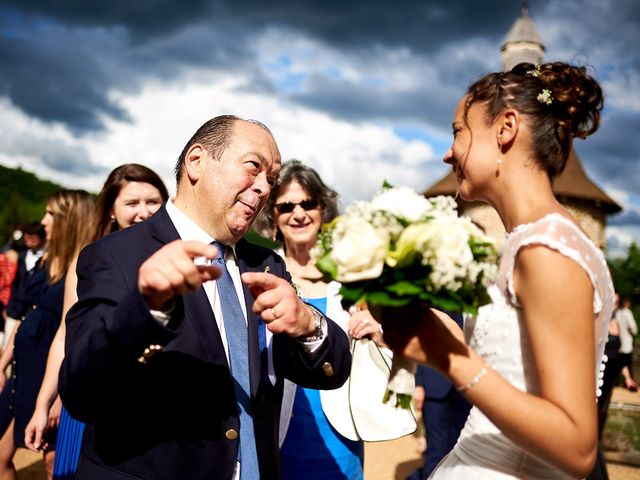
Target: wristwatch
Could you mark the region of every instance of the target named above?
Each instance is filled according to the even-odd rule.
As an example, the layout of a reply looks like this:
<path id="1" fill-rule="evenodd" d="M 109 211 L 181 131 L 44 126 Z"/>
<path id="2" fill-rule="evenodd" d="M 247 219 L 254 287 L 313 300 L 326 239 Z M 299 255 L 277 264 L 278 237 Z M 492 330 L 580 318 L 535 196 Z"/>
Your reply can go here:
<path id="1" fill-rule="evenodd" d="M 309 343 L 324 339 L 323 324 L 325 320 L 323 315 L 314 307 L 308 304 L 306 304 L 313 316 L 314 324 L 314 331 L 309 335 L 305 335 L 298 337 L 298 340 L 305 343 Z"/>

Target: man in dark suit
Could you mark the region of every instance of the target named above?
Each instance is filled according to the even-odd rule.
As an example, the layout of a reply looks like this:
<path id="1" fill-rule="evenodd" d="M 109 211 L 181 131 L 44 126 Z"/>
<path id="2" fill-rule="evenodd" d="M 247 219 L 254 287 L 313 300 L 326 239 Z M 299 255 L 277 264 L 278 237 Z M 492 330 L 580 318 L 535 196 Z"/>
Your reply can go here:
<path id="1" fill-rule="evenodd" d="M 87 423 L 77 479 L 278 479 L 278 422 L 284 377 L 304 386 L 322 389 L 338 388 L 347 378 L 350 368 L 349 341 L 339 327 L 297 297 L 282 259 L 270 250 L 250 244 L 242 239 L 265 204 L 280 169 L 280 155 L 272 135 L 264 125 L 224 115 L 206 122 L 185 146 L 176 167 L 178 194 L 149 220 L 106 237 L 84 249 L 78 261 L 78 301 L 67 317 L 66 354 L 61 371 L 60 388 L 63 401 L 72 415 Z M 209 263 L 220 252 L 225 256 Z"/>
<path id="2" fill-rule="evenodd" d="M 457 392 L 452 383 L 444 376 L 437 371 L 426 366 L 418 365 L 415 377 L 416 389 L 414 396 L 417 408 L 421 408 L 428 448 L 423 453 L 423 466 L 419 468 L 410 475 L 407 480 L 420 480 L 427 479 L 443 457 L 451 451 L 457 440 L 468 415 L 471 406 L 461 394 Z M 452 318 L 462 327 L 462 314 L 451 314 Z"/>

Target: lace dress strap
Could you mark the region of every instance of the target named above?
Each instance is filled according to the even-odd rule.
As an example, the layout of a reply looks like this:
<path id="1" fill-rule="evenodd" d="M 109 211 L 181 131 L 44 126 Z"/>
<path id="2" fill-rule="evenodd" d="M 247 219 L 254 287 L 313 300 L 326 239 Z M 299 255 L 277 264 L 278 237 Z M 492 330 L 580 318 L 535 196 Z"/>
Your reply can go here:
<path id="1" fill-rule="evenodd" d="M 517 255 L 521 248 L 530 245 L 543 245 L 575 261 L 588 275 L 594 288 L 593 311 L 595 324 L 596 372 L 600 370 L 600 363 L 606 342 L 608 325 L 613 307 L 614 290 L 609 270 L 603 252 L 572 221 L 557 213 L 552 213 L 535 222 L 516 227 L 507 237 L 501 259 L 499 278 L 499 286 L 508 302 L 518 309 L 521 305 L 516 295 L 513 283 L 513 274 Z"/>
<path id="2" fill-rule="evenodd" d="M 499 278 L 502 283 L 501 287 L 509 300 L 516 307 L 520 306 L 513 284 L 513 274 L 517 255 L 521 248 L 531 245 L 543 245 L 575 261 L 588 275 L 594 288 L 594 301 L 593 310 L 595 315 L 599 314 L 602 309 L 603 303 L 602 295 L 607 291 L 611 283 L 609 271 L 603 254 L 583 232 L 572 222 L 560 214 L 552 213 L 533 223 L 518 226 L 507 237 L 501 258 L 500 273 Z"/>

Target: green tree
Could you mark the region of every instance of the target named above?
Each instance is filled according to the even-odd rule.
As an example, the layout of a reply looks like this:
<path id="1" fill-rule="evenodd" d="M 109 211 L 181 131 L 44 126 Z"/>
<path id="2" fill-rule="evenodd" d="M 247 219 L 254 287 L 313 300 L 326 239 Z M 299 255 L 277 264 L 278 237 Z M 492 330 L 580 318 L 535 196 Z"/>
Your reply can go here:
<path id="1" fill-rule="evenodd" d="M 18 226 L 39 220 L 44 214 L 46 198 L 55 191 L 64 188 L 59 185 L 49 181 L 39 179 L 36 175 L 18 168 L 9 168 L 0 165 L 0 245 L 4 244 L 9 238 L 13 230 Z"/>
<path id="2" fill-rule="evenodd" d="M 616 292 L 621 296 L 626 297 L 630 299 L 633 313 L 636 320 L 640 319 L 640 249 L 634 241 L 629 247 L 626 257 L 621 257 L 609 259 L 608 262 Z"/>

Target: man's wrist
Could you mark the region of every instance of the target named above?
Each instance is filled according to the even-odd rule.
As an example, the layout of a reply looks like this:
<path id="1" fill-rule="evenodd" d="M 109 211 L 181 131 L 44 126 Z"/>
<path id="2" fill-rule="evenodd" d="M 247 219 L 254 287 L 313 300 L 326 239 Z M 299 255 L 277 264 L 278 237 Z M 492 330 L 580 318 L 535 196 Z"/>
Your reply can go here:
<path id="1" fill-rule="evenodd" d="M 314 329 L 310 334 L 297 337 L 297 340 L 306 343 L 310 343 L 318 341 L 324 338 L 325 323 L 326 324 L 324 316 L 314 307 L 310 305 L 306 304 L 306 305 L 310 312 L 313 317 Z"/>

